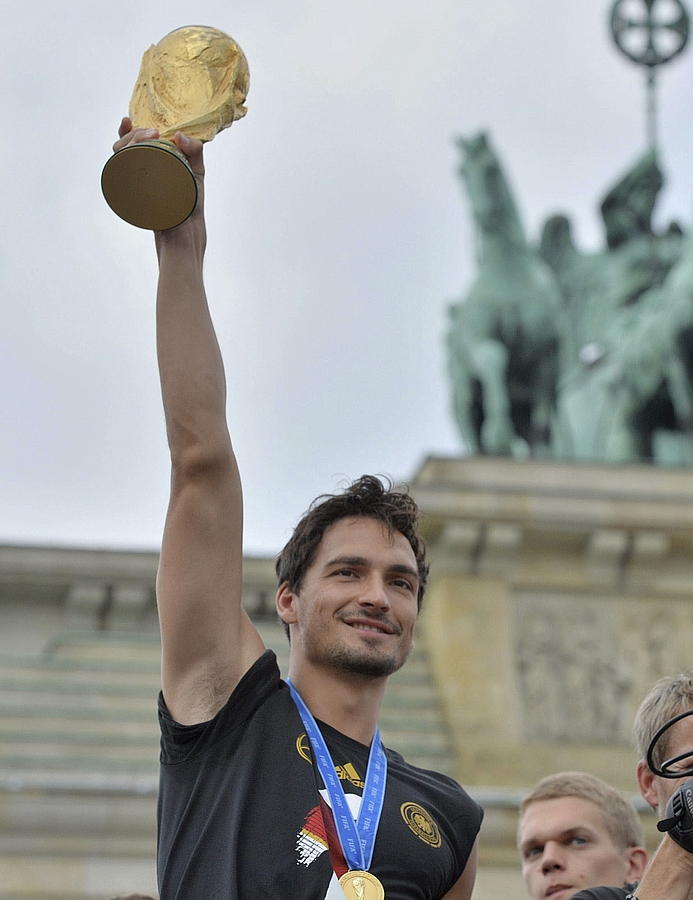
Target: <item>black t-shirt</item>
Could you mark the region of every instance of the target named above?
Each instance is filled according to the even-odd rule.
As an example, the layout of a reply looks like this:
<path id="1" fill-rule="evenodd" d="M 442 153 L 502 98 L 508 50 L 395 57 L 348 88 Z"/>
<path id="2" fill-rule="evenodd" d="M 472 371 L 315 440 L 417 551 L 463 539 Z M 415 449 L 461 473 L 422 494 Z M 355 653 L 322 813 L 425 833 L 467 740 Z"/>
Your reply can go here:
<path id="1" fill-rule="evenodd" d="M 273 651 L 266 651 L 245 675 L 219 713 L 208 723 L 186 726 L 173 722 L 160 695 L 161 771 L 158 810 L 158 875 L 161 900 L 293 900 L 344 900 L 336 876 L 346 871 L 326 792 L 312 765 L 309 742 L 286 684 L 281 680 Z M 436 900 L 444 895 L 461 875 L 481 824 L 482 810 L 452 778 L 408 765 L 399 754 L 387 749 L 388 769 L 387 788 L 370 871 L 383 882 L 387 900 Z M 352 811 L 357 809 L 370 748 L 319 722 Z"/>
<path id="2" fill-rule="evenodd" d="M 632 888 L 609 887 L 602 886 L 583 890 L 573 895 L 569 900 L 625 900 L 629 895 Z"/>

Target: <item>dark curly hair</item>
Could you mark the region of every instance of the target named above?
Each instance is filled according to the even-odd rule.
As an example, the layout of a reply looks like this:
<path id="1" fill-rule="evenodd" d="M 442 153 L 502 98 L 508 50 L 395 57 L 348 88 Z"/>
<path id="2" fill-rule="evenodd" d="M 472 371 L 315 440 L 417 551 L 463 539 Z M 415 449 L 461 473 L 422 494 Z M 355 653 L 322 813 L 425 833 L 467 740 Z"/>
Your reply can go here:
<path id="1" fill-rule="evenodd" d="M 381 522 L 390 532 L 400 532 L 408 541 L 415 555 L 419 579 L 417 603 L 420 610 L 425 590 L 429 568 L 426 559 L 425 545 L 417 530 L 419 511 L 417 504 L 408 493 L 393 490 L 393 485 L 390 479 L 367 475 L 363 475 L 352 483 L 343 493 L 334 495 L 327 494 L 317 497 L 297 525 L 291 537 L 276 559 L 275 567 L 279 585 L 287 583 L 294 592 L 300 590 L 304 576 L 314 559 L 325 531 L 332 524 L 344 518 L 358 517 L 371 518 Z"/>

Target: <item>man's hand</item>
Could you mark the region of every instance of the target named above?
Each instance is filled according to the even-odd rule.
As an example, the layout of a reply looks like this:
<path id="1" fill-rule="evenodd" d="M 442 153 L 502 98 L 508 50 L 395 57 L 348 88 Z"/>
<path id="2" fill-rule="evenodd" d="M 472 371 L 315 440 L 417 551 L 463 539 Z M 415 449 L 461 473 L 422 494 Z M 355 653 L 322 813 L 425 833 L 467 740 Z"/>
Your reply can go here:
<path id="1" fill-rule="evenodd" d="M 118 130 L 119 138 L 113 146 L 113 151 L 117 152 L 127 146 L 144 141 L 160 139 L 160 135 L 158 130 L 151 128 L 134 128 L 132 121 L 129 117 L 123 117 Z M 172 140 L 175 145 L 186 157 L 195 175 L 204 176 L 203 145 L 201 141 L 191 138 L 181 132 L 176 132 Z"/>
<path id="2" fill-rule="evenodd" d="M 203 142 L 189 137 L 181 132 L 176 132 L 169 143 L 173 143 L 177 150 L 185 156 L 196 180 L 198 193 L 197 202 L 194 212 L 189 218 L 178 227 L 155 233 L 158 252 L 160 248 L 160 236 L 174 234 L 188 224 L 186 231 L 190 231 L 192 226 L 196 231 L 201 241 L 201 250 L 203 254 L 206 244 L 206 232 L 204 222 L 204 179 L 205 171 L 203 153 Z M 130 117 L 123 117 L 118 130 L 119 138 L 113 145 L 113 153 L 135 144 L 160 139 L 160 134 L 157 129 L 149 128 L 135 128 Z"/>

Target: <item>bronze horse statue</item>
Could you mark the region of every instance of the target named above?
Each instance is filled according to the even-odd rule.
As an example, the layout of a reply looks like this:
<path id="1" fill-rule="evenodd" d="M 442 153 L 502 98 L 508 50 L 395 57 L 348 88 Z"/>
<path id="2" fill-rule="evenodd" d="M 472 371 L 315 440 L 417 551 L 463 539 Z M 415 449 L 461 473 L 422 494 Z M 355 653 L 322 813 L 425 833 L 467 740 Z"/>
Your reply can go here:
<path id="1" fill-rule="evenodd" d="M 561 314 L 560 294 L 554 275 L 533 246 L 527 241 L 514 199 L 501 166 L 484 133 L 458 142 L 463 154 L 461 170 L 471 206 L 478 239 L 478 267 L 476 277 L 463 300 L 450 306 L 447 343 L 455 416 L 463 440 L 470 453 L 510 455 L 520 458 L 548 453 L 556 399 L 559 322 Z"/>

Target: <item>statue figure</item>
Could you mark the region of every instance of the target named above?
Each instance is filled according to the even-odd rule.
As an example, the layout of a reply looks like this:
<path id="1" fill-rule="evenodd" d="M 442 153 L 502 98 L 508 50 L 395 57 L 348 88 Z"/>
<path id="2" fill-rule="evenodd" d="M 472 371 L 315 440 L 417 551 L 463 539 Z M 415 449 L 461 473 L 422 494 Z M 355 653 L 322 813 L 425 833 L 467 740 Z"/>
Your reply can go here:
<path id="1" fill-rule="evenodd" d="M 662 348 L 657 343 L 658 329 L 649 326 L 659 315 L 673 325 L 668 279 L 681 254 L 682 238 L 677 228 L 658 236 L 652 229 L 652 214 L 663 180 L 654 151 L 649 151 L 609 190 L 601 205 L 605 228 L 607 249 L 594 254 L 566 253 L 547 256 L 560 285 L 572 330 L 562 336 L 561 373 L 557 389 L 559 410 L 552 443 L 554 454 L 562 458 L 621 462 L 649 460 L 664 461 L 654 436 L 679 429 L 668 388 L 675 376 L 665 377 L 658 353 L 674 338 L 661 334 Z M 674 462 L 671 451 L 664 451 L 664 457 Z M 643 343 L 639 361 L 637 345 Z M 673 455 L 682 461 L 679 450 Z"/>
<path id="2" fill-rule="evenodd" d="M 484 134 L 463 142 L 463 174 L 480 240 L 479 272 L 464 302 L 451 306 L 448 345 L 456 419 L 469 452 L 546 455 L 569 459 L 622 462 L 650 460 L 671 464 L 693 464 L 693 244 L 676 225 L 658 235 L 652 226 L 652 215 L 663 180 L 654 151 L 648 151 L 607 193 L 600 206 L 605 228 L 605 248 L 588 254 L 575 247 L 569 217 L 560 214 L 548 218 L 536 251 L 526 239 L 505 178 Z"/>
<path id="3" fill-rule="evenodd" d="M 473 138 L 459 141 L 464 156 L 461 170 L 467 189 L 477 230 L 479 263 L 477 276 L 463 302 L 450 305 L 447 340 L 456 418 L 463 439 L 470 453 L 505 454 L 522 457 L 548 449 L 551 421 L 555 408 L 555 388 L 557 377 L 560 306 L 559 292 L 554 276 L 535 248 L 528 243 L 507 180 L 485 134 Z"/>
<path id="4" fill-rule="evenodd" d="M 663 177 L 658 165 L 655 151 L 651 149 L 616 184 L 606 195 L 600 206 L 600 210 L 606 229 L 606 241 L 609 248 L 614 249 L 639 236 L 653 237 L 652 216 L 658 195 L 663 185 Z"/>
<path id="5" fill-rule="evenodd" d="M 693 465 L 693 239 L 689 237 L 684 243 L 679 258 L 661 284 L 655 283 L 635 304 L 621 308 L 603 333 L 603 354 L 597 362 L 564 386 L 559 403 L 559 433 L 564 437 L 570 433 L 571 444 L 559 446 L 559 455 L 579 459 L 596 459 L 613 462 L 648 460 L 664 464 Z"/>

